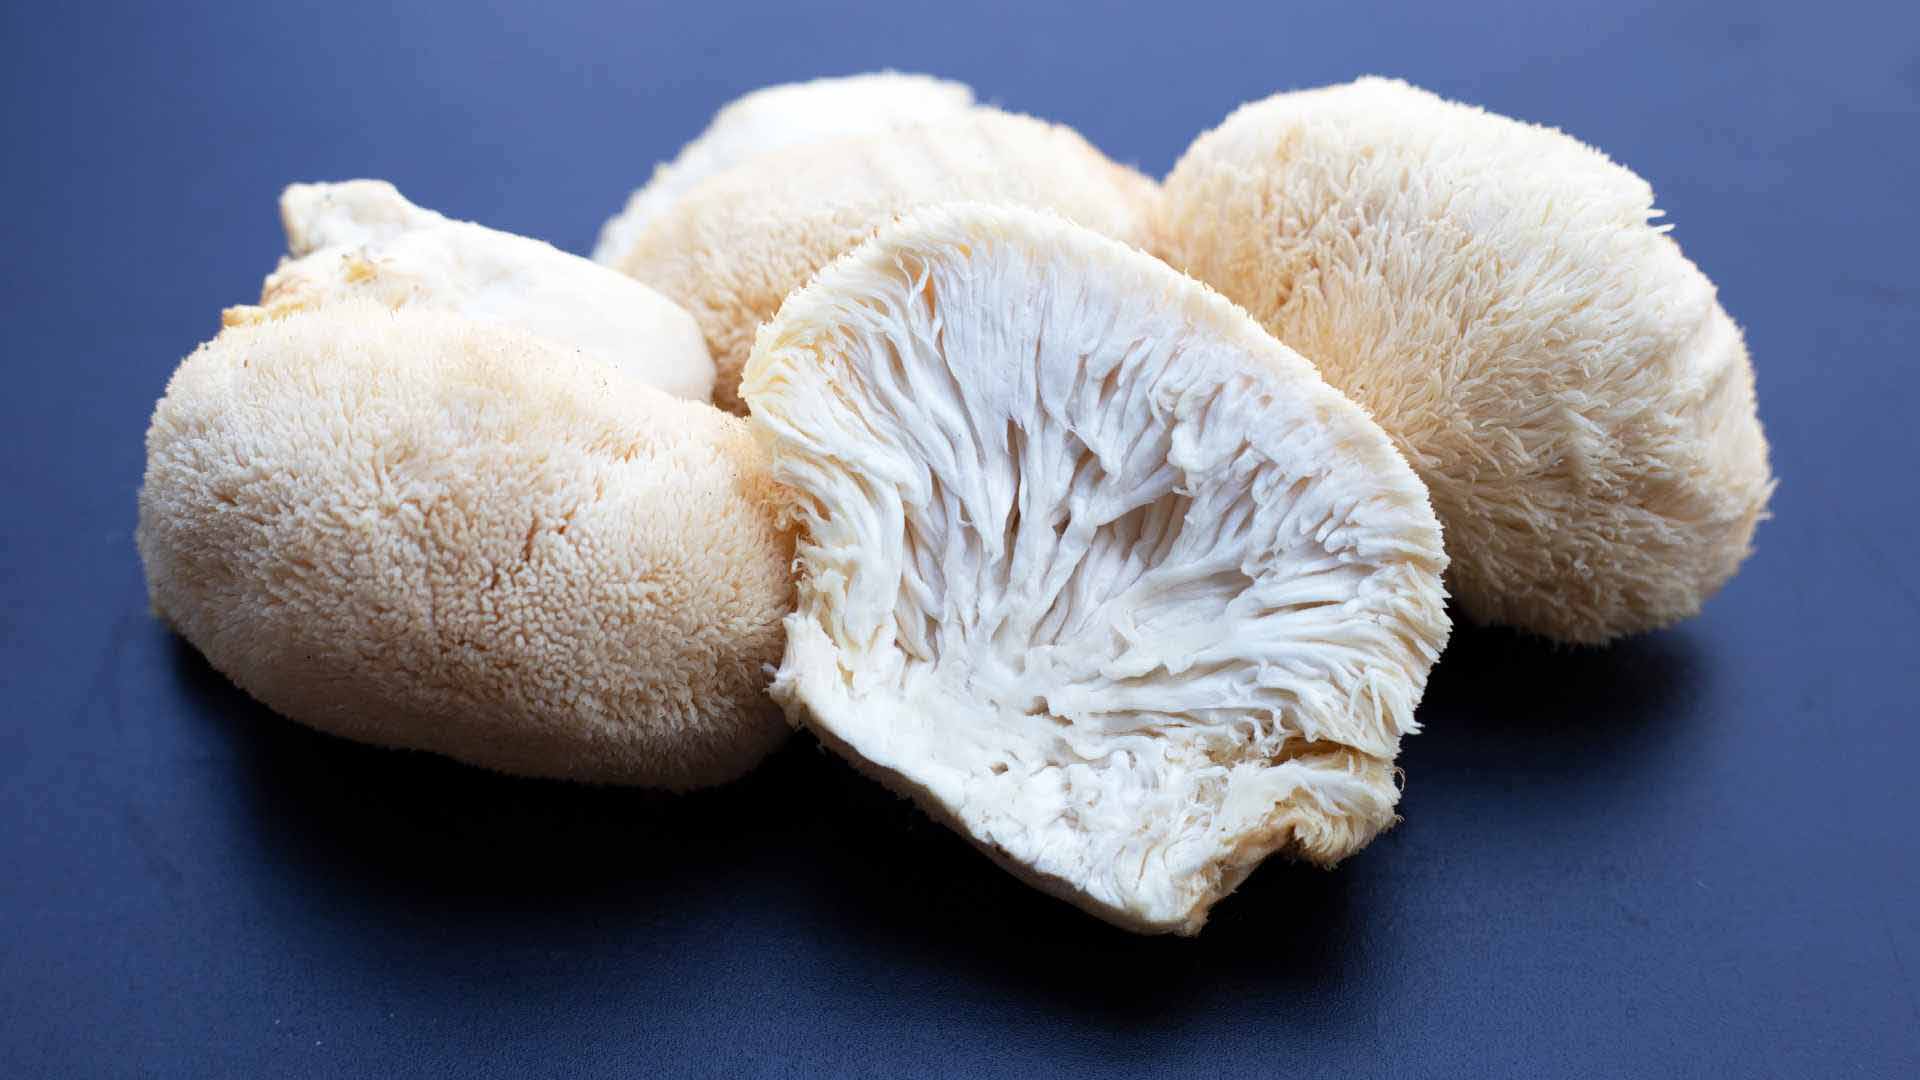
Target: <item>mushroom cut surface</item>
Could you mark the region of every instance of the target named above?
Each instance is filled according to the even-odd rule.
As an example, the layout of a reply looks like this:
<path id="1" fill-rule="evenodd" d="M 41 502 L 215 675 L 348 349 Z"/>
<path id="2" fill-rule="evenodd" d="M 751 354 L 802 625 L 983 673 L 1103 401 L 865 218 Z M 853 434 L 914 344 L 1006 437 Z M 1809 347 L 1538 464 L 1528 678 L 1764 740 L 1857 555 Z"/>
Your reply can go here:
<path id="1" fill-rule="evenodd" d="M 1421 482 L 1369 418 L 1230 302 L 1146 255 L 1044 212 L 958 203 L 913 213 L 824 270 L 760 332 L 742 387 L 772 452 L 777 498 L 798 527 L 798 603 L 772 693 L 793 716 L 867 772 L 914 799 L 1025 880 L 1116 924 L 1141 932 L 1197 933 L 1212 905 L 1274 851 L 1329 865 L 1356 851 L 1395 819 L 1394 757 L 1446 634 L 1441 534 Z"/>

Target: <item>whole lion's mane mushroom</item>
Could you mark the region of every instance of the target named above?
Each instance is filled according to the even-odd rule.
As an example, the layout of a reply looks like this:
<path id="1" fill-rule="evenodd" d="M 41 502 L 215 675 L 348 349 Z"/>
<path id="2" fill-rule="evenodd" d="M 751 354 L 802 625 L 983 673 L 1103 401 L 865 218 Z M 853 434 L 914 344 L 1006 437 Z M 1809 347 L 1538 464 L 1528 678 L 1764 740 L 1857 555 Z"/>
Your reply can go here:
<path id="1" fill-rule="evenodd" d="M 641 231 L 616 265 L 682 305 L 700 322 L 717 369 L 714 402 L 734 412 L 745 412 L 736 390 L 758 326 L 773 316 L 783 300 L 824 265 L 857 245 L 895 217 L 914 208 L 954 200 L 973 200 L 1054 210 L 1096 231 L 1129 242 L 1145 242 L 1157 189 L 1150 180 L 1110 161 L 1070 128 L 978 106 L 955 118 L 868 135 L 804 144 L 754 157 L 701 181 Z"/>
<path id="2" fill-rule="evenodd" d="M 481 766 L 522 775 L 685 788 L 731 780 L 760 760 L 789 730 L 764 692 L 791 604 L 791 535 L 773 521 L 767 456 L 743 422 L 702 403 L 675 399 L 602 360 L 513 328 L 426 309 L 348 300 L 228 329 L 182 362 L 152 416 L 136 534 L 154 608 L 216 668 L 273 710 L 320 730 L 381 745 L 429 750 Z"/>
<path id="3" fill-rule="evenodd" d="M 773 695 L 856 765 L 918 801 L 1024 879 L 1125 928 L 1195 934 L 1212 905 L 1276 850 L 1328 865 L 1356 851 L 1391 822 L 1398 795 L 1392 763 L 1446 633 L 1441 535 L 1420 481 L 1367 416 L 1228 301 L 1146 255 L 1048 214 L 966 204 L 917 211 L 823 271 L 760 332 L 742 388 L 771 447 L 779 497 L 800 528 L 798 597 Z"/>
<path id="4" fill-rule="evenodd" d="M 1375 416 L 1426 481 L 1447 532 L 1451 589 L 1470 616 L 1573 642 L 1596 643 L 1691 616 L 1742 564 L 1773 487 L 1746 346 L 1711 284 L 1660 226 L 1647 182 L 1571 137 L 1451 102 L 1393 80 L 1367 79 L 1348 85 L 1277 96 L 1245 106 L 1195 142 L 1166 181 L 1158 243 L 1168 260 L 1233 298 Z"/>
<path id="5" fill-rule="evenodd" d="M 718 110 L 705 130 L 668 162 L 658 165 L 648 183 L 632 193 L 622 210 L 603 225 L 592 257 L 597 261 L 618 267 L 646 227 L 704 179 L 751 158 L 788 147 L 886 131 L 957 117 L 974 107 L 974 94 L 967 85 L 924 75 L 885 71 L 769 86 L 749 92 Z"/>
<path id="6" fill-rule="evenodd" d="M 715 372 L 699 328 L 690 315 L 665 297 L 628 277 L 534 239 L 454 220 L 411 203 L 385 181 L 358 180 L 287 186 L 280 204 L 290 254 L 264 282 L 259 305 L 229 308 L 223 319 L 229 324 L 259 321 L 352 298 L 378 301 L 388 307 L 432 308 L 529 330 L 622 367 L 641 380 L 684 399 L 710 401 Z"/>

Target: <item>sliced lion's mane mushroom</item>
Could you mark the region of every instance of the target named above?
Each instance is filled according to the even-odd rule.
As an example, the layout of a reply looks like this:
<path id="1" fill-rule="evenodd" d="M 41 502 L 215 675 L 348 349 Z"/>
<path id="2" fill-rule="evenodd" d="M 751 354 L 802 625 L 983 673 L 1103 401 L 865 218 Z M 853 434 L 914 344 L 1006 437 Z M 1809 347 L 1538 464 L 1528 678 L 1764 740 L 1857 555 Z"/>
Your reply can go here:
<path id="1" fill-rule="evenodd" d="M 1356 851 L 1392 822 L 1398 794 L 1392 763 L 1446 634 L 1441 535 L 1419 480 L 1371 420 L 1232 304 L 1148 256 L 1045 213 L 972 204 L 917 211 L 823 271 L 761 332 L 742 386 L 770 446 L 781 500 L 798 527 L 798 601 L 773 693 L 793 714 L 861 768 L 916 800 L 1021 877 L 1114 923 L 1142 932 L 1197 933 L 1211 905 L 1274 851 L 1329 865 Z"/>

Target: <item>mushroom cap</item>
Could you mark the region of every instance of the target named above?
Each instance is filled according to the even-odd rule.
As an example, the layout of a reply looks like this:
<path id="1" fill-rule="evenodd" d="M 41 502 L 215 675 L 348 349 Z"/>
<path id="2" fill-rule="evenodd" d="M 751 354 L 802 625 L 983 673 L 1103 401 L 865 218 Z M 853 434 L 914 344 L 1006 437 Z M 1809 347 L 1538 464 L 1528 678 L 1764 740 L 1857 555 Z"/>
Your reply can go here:
<path id="1" fill-rule="evenodd" d="M 918 74 L 884 71 L 770 86 L 746 94 L 723 107 L 699 136 L 685 146 L 672 162 L 659 164 L 647 184 L 631 194 L 623 209 L 603 226 L 592 257 L 598 262 L 618 267 L 644 229 L 703 179 L 757 155 L 787 147 L 852 135 L 876 133 L 962 114 L 974 105 L 974 92 L 964 84 Z"/>
<path id="2" fill-rule="evenodd" d="M 226 323 L 258 321 L 351 298 L 373 299 L 389 307 L 430 307 L 523 328 L 622 367 L 646 382 L 679 397 L 708 402 L 715 372 L 698 325 L 681 307 L 635 280 L 537 240 L 450 219 L 412 204 L 385 181 L 360 180 L 337 183 L 289 185 L 280 202 L 291 254 L 264 283 L 260 306 L 228 309 Z"/>
<path id="3" fill-rule="evenodd" d="M 981 106 L 955 120 L 801 146 L 758 156 L 704 181 L 641 234 L 620 267 L 686 307 L 700 323 L 717 368 L 715 404 L 743 412 L 736 388 L 758 327 L 819 268 L 854 247 L 887 222 L 914 207 L 961 199 L 1052 209 L 1098 232 L 1129 242 L 1145 242 L 1156 186 L 1145 177 L 1109 161 L 1072 129 Z"/>
<path id="4" fill-rule="evenodd" d="M 917 211 L 823 271 L 761 331 L 743 385 L 755 425 L 770 442 L 783 511 L 798 525 L 798 601 L 772 693 L 800 723 L 1035 885 L 1130 930 L 1195 934 L 1211 905 L 1276 850 L 1328 865 L 1357 850 L 1394 820 L 1394 757 L 1446 635 L 1441 534 L 1420 481 L 1367 416 L 1224 298 L 1147 255 L 1046 213 L 965 203 Z"/>
<path id="5" fill-rule="evenodd" d="M 1691 616 L 1741 565 L 1773 487 L 1746 346 L 1708 281 L 1660 226 L 1647 182 L 1571 137 L 1442 99 L 1394 80 L 1365 79 L 1349 85 L 1280 95 L 1244 106 L 1194 143 L 1166 181 L 1157 239 L 1168 261 L 1223 291 L 1373 414 L 1427 483 L 1447 532 L 1451 589 L 1473 620 L 1515 626 L 1564 641 L 1596 643 Z"/>
<path id="6" fill-rule="evenodd" d="M 405 233 L 446 224 L 452 220 L 437 212 L 411 203 L 387 180 L 356 179 L 347 181 L 291 184 L 284 188 L 280 200 L 281 219 L 291 258 L 303 257 L 325 248 L 355 248 L 392 239 Z"/>
<path id="7" fill-rule="evenodd" d="M 275 711 L 322 731 L 380 745 L 428 750 L 506 773 L 681 789 L 721 782 L 746 772 L 790 730 L 763 692 L 791 603 L 791 536 L 773 520 L 767 456 L 744 423 L 705 404 L 675 399 L 609 366 L 522 331 L 439 312 L 352 300 L 262 323 L 229 327 L 182 362 L 152 416 L 137 538 L 155 610 L 234 682 Z"/>

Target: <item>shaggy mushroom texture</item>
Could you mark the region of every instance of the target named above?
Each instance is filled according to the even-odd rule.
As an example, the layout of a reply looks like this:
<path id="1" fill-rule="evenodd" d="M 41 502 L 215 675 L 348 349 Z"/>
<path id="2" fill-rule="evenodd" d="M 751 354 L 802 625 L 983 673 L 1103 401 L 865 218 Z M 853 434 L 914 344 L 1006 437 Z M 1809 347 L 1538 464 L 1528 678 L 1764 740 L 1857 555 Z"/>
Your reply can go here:
<path id="1" fill-rule="evenodd" d="M 1573 642 L 1597 643 L 1692 616 L 1744 560 L 1773 486 L 1746 347 L 1710 283 L 1660 226 L 1647 182 L 1571 137 L 1444 100 L 1403 83 L 1368 78 L 1349 85 L 1277 96 L 1245 106 L 1193 144 L 1166 182 L 1158 243 L 1168 260 L 1233 298 L 1375 416 L 1428 484 L 1447 533 L 1451 589 L 1471 617 Z"/>
<path id="2" fill-rule="evenodd" d="M 338 183 L 289 185 L 280 203 L 291 255 L 265 281 L 259 307 L 231 307 L 223 318 L 228 325 L 255 322 L 352 298 L 375 300 L 389 307 L 429 307 L 518 327 L 598 357 L 678 397 L 708 402 L 713 391 L 714 369 L 698 325 L 685 310 L 637 281 L 540 241 L 450 219 L 412 204 L 384 181 L 358 180 Z"/>
<path id="3" fill-rule="evenodd" d="M 876 133 L 958 116 L 974 106 L 974 92 L 964 84 L 921 75 L 886 71 L 764 87 L 738 98 L 718 111 L 706 129 L 670 162 L 658 165 L 648 183 L 631 195 L 621 212 L 604 224 L 592 257 L 598 262 L 618 267 L 645 228 L 702 180 L 750 158 L 788 147 L 853 135 Z"/>
<path id="4" fill-rule="evenodd" d="M 261 324 L 231 327 L 182 362 L 152 418 L 137 537 L 155 610 L 235 683 L 276 711 L 320 730 L 379 745 L 423 749 L 508 773 L 682 789 L 729 780 L 756 764 L 788 730 L 763 690 L 791 607 L 791 535 L 773 521 L 767 457 L 743 422 L 704 404 L 674 399 L 602 363 L 523 332 L 436 312 L 347 301 Z"/>
<path id="5" fill-rule="evenodd" d="M 1129 242 L 1145 242 L 1157 189 L 1151 181 L 1108 160 L 1070 128 L 978 107 L 957 120 L 801 146 L 759 156 L 702 182 L 642 232 L 619 266 L 684 306 L 699 321 L 718 370 L 714 401 L 725 409 L 744 411 L 736 389 L 757 329 L 814 272 L 908 209 L 944 201 L 972 200 L 1052 209 L 1098 232 Z"/>
<path id="6" fill-rule="evenodd" d="M 820 273 L 760 334 L 743 388 L 768 440 L 786 511 L 800 525 L 798 602 L 773 695 L 845 756 L 961 831 L 1017 875 L 1133 931 L 1196 933 L 1212 905 L 1276 850 L 1331 865 L 1391 824 L 1398 793 L 1391 764 L 1446 634 L 1441 535 L 1420 481 L 1368 417 L 1232 304 L 1146 255 L 1047 214 L 976 204 L 918 211 Z"/>

